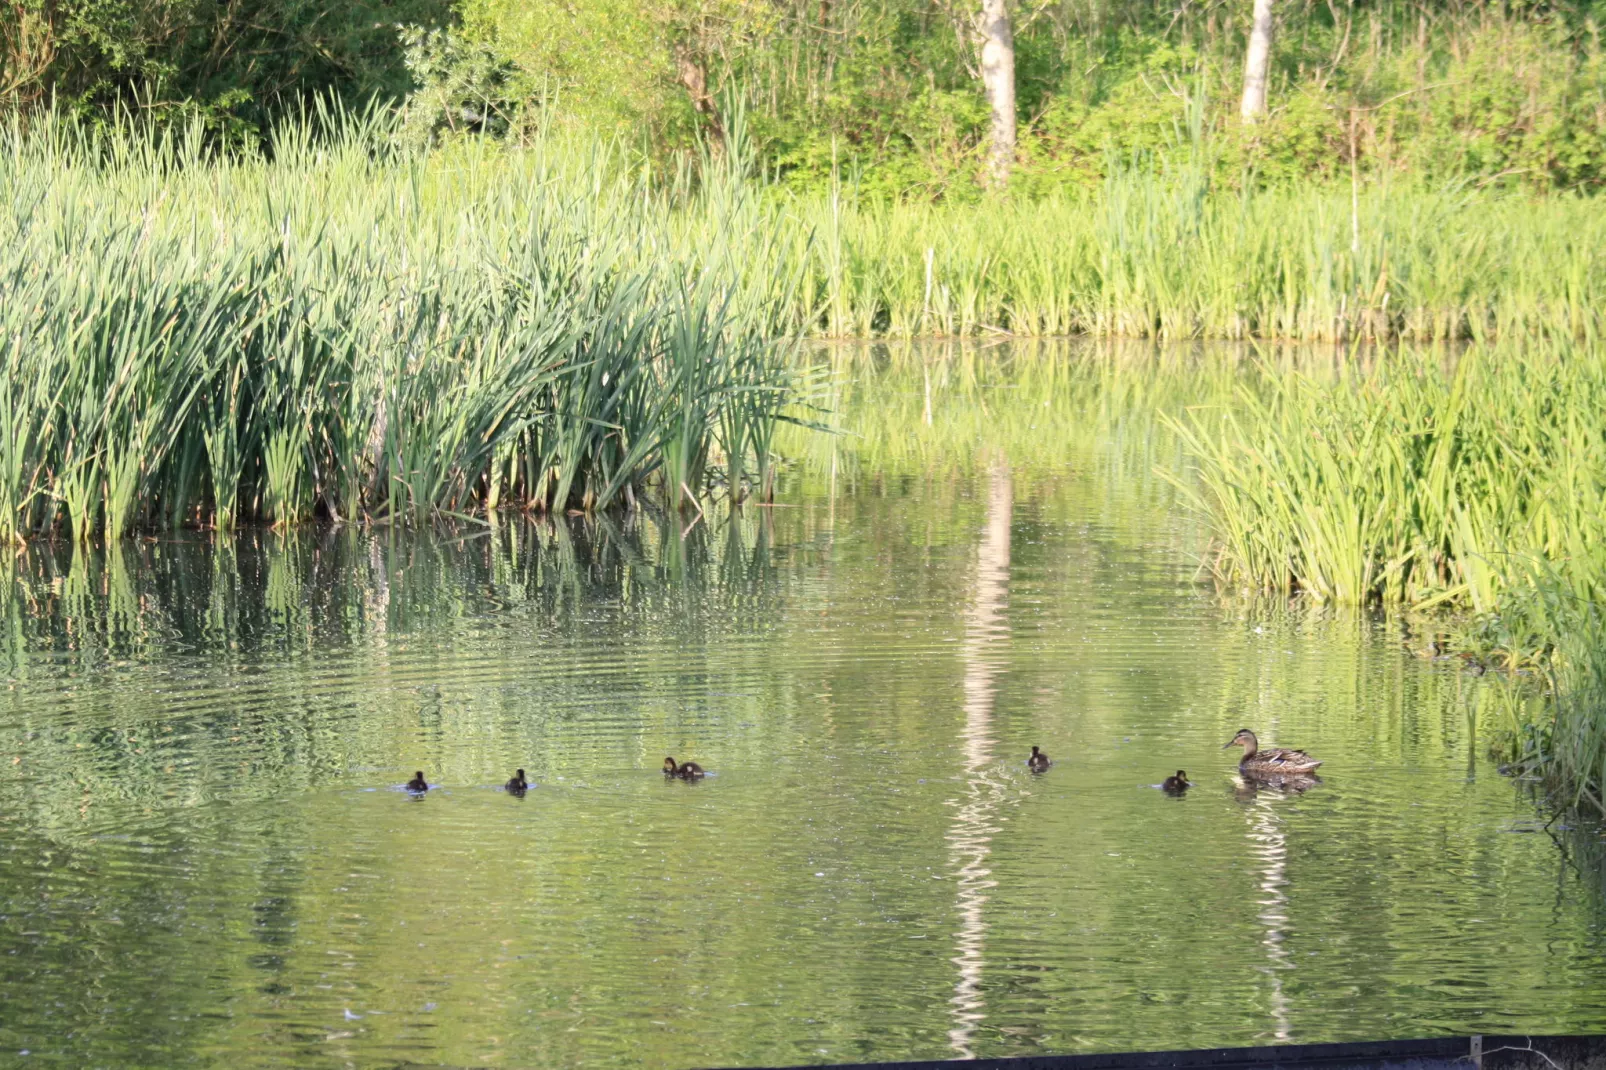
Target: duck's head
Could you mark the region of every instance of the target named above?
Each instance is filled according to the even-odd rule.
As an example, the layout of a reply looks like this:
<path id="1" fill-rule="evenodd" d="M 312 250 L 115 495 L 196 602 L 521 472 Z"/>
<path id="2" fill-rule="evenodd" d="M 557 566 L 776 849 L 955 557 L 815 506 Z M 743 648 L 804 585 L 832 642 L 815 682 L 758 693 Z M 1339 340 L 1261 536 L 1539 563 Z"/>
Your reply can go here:
<path id="1" fill-rule="evenodd" d="M 1222 749 L 1228 749 L 1234 746 L 1243 746 L 1247 748 L 1256 748 L 1258 745 L 1256 735 L 1246 727 L 1238 731 L 1229 743 L 1225 744 Z"/>
<path id="2" fill-rule="evenodd" d="M 422 771 L 415 771 L 415 780 L 420 781 L 424 781 L 424 775 Z"/>
<path id="3" fill-rule="evenodd" d="M 1189 782 L 1185 770 L 1178 769 L 1175 775 L 1176 780 L 1180 785 L 1187 786 Z"/>
<path id="4" fill-rule="evenodd" d="M 1036 744 L 1031 747 L 1031 755 L 1035 757 L 1039 756 L 1040 752 L 1039 748 Z"/>
<path id="5" fill-rule="evenodd" d="M 524 781 L 526 778 L 524 769 L 520 768 L 516 770 L 515 780 Z"/>
<path id="6" fill-rule="evenodd" d="M 673 758 L 665 756 L 663 767 L 663 772 L 667 774 L 674 774 L 678 768 L 677 764 Z"/>

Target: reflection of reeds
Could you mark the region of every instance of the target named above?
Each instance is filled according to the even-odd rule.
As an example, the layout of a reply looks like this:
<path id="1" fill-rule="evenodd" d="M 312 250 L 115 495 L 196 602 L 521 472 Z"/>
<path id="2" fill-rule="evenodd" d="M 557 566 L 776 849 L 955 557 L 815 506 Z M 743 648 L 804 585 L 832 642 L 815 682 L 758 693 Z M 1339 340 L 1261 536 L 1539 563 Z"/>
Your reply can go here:
<path id="1" fill-rule="evenodd" d="M 961 734 L 965 784 L 947 839 L 956 875 L 956 905 L 959 921 L 953 960 L 959 975 L 951 1001 L 954 1025 L 949 1032 L 950 1044 L 960 1058 L 974 1058 L 974 1033 L 985 1016 L 985 1001 L 981 993 L 987 925 L 983 914 L 989 891 L 996 886 L 988 864 L 992 837 L 998 830 L 992 818 L 1003 797 L 996 767 L 992 731 L 996 676 L 1001 667 L 997 646 L 1007 638 L 1007 609 L 1013 503 L 1010 471 L 1000 464 L 989 473 L 986 527 L 977 550 L 974 590 L 966 615 L 966 631 L 962 651 L 965 724 Z"/>
<path id="2" fill-rule="evenodd" d="M 822 382 L 815 398 L 842 434 L 809 436 L 800 429 L 781 428 L 781 450 L 811 477 L 825 484 L 835 472 L 840 490 L 888 473 L 936 478 L 983 475 L 998 454 L 1008 458 L 1016 478 L 1034 478 L 1046 470 L 1094 464 L 1149 498 L 1170 493 L 1153 469 L 1179 465 L 1175 434 L 1158 422 L 1159 413 L 1233 397 L 1245 352 L 1238 347 L 1159 346 L 1144 342 L 1020 341 L 986 346 L 954 342 L 822 346 L 806 351 Z"/>
<path id="3" fill-rule="evenodd" d="M 88 786 L 97 797 L 147 794 L 156 806 L 186 806 L 228 780 L 241 797 L 263 798 L 325 778 L 353 763 L 373 764 L 397 745 L 386 707 L 401 703 L 439 720 L 443 708 L 468 735 L 494 735 L 495 703 L 443 704 L 432 686 L 462 666 L 435 674 L 427 647 L 456 647 L 462 623 L 495 619 L 508 628 L 532 628 L 505 663 L 507 687 L 537 686 L 560 695 L 571 683 L 551 668 L 585 662 L 592 636 L 613 629 L 631 637 L 626 661 L 643 680 L 673 681 L 703 656 L 709 673 L 750 681 L 754 663 L 722 649 L 785 612 L 786 586 L 771 560 L 766 509 L 719 515 L 684 537 L 679 516 L 636 515 L 627 526 L 599 517 L 505 518 L 491 531 L 475 526 L 452 530 L 248 529 L 226 536 L 117 541 L 100 548 L 42 539 L 5 558 L 12 572 L 0 590 L 0 667 L 9 679 L 31 685 L 36 700 L 12 704 L 0 739 L 12 755 L 42 731 L 62 745 L 37 751 L 42 785 L 28 794 L 28 808 L 39 827 L 69 826 Z M 131 664 L 148 666 L 133 684 L 117 678 Z M 384 695 L 357 721 L 343 714 Z M 240 762 L 248 761 L 252 775 L 234 780 Z M 597 626 L 599 613 L 618 616 Z"/>

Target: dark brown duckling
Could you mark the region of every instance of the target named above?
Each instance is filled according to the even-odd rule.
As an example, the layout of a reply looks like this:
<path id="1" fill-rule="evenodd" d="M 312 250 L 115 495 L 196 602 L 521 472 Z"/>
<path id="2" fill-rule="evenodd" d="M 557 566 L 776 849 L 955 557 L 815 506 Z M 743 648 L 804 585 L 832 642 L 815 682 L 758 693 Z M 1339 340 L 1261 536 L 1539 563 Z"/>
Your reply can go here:
<path id="1" fill-rule="evenodd" d="M 521 768 L 516 770 L 515 776 L 508 780 L 505 785 L 505 790 L 511 793 L 522 794 L 528 789 L 529 785 L 526 779 L 524 770 Z"/>
<path id="2" fill-rule="evenodd" d="M 1184 770 L 1179 769 L 1174 776 L 1166 778 L 1162 785 L 1162 789 L 1168 793 L 1179 794 L 1186 791 L 1191 785 Z"/>
<path id="3" fill-rule="evenodd" d="M 666 776 L 687 780 L 694 780 L 702 778 L 705 774 L 701 766 L 694 762 L 686 762 L 677 765 L 673 757 L 665 757 L 663 771 Z"/>
<path id="4" fill-rule="evenodd" d="M 430 786 L 426 780 L 422 771 L 416 771 L 413 779 L 407 782 L 405 786 L 407 791 L 415 793 L 423 793 L 429 790 Z"/>
<path id="5" fill-rule="evenodd" d="M 1031 749 L 1031 754 L 1028 759 L 1027 763 L 1030 770 L 1035 773 L 1041 773 L 1046 771 L 1052 763 L 1051 759 L 1035 745 Z"/>

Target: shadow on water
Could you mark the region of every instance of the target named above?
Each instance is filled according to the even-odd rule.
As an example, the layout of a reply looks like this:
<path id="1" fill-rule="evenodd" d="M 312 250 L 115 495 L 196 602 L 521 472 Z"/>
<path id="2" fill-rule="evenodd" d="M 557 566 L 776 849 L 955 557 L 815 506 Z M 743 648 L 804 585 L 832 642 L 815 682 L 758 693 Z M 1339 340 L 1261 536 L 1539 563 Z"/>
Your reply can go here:
<path id="1" fill-rule="evenodd" d="M 1199 530 L 1155 471 L 1177 460 L 1156 408 L 1230 399 L 1238 357 L 939 350 L 833 355 L 837 435 L 795 449 L 776 507 L 611 520 L 500 518 L 489 526 L 425 533 L 328 529 L 175 537 L 83 551 L 42 542 L 9 559 L 0 620 L 0 1053 L 25 1049 L 67 1063 L 286 1065 L 762 1065 L 1397 1037 L 1449 1032 L 1579 1033 L 1606 1028 L 1599 837 L 1553 827 L 1485 760 L 1487 723 L 1504 715 L 1491 681 L 1403 655 L 1398 625 L 1383 618 L 1219 596 L 1196 583 Z M 1220 743 L 1244 724 L 1325 759 L 1319 786 L 1280 793 L 1237 783 Z M 693 791 L 664 790 L 662 756 L 692 757 L 715 772 Z M 418 768 L 438 788 L 418 807 L 399 788 Z M 1178 767 L 1195 782 L 1180 799 L 1153 786 Z M 1021 764 L 1035 743 L 1057 763 L 1039 778 Z M 516 767 L 533 782 L 522 800 L 500 789 Z"/>

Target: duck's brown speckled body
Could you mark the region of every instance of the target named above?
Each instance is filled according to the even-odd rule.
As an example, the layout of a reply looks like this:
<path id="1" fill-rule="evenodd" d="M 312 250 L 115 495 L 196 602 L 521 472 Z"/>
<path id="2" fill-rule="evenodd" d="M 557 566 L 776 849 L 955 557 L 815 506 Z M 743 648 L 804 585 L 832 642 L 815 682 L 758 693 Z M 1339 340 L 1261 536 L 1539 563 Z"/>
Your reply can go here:
<path id="1" fill-rule="evenodd" d="M 1260 749 L 1256 735 L 1247 728 L 1240 730 L 1223 749 L 1241 745 L 1245 750 L 1239 764 L 1240 772 L 1246 776 L 1271 777 L 1310 773 L 1323 763 L 1302 750 L 1283 748 Z"/>

